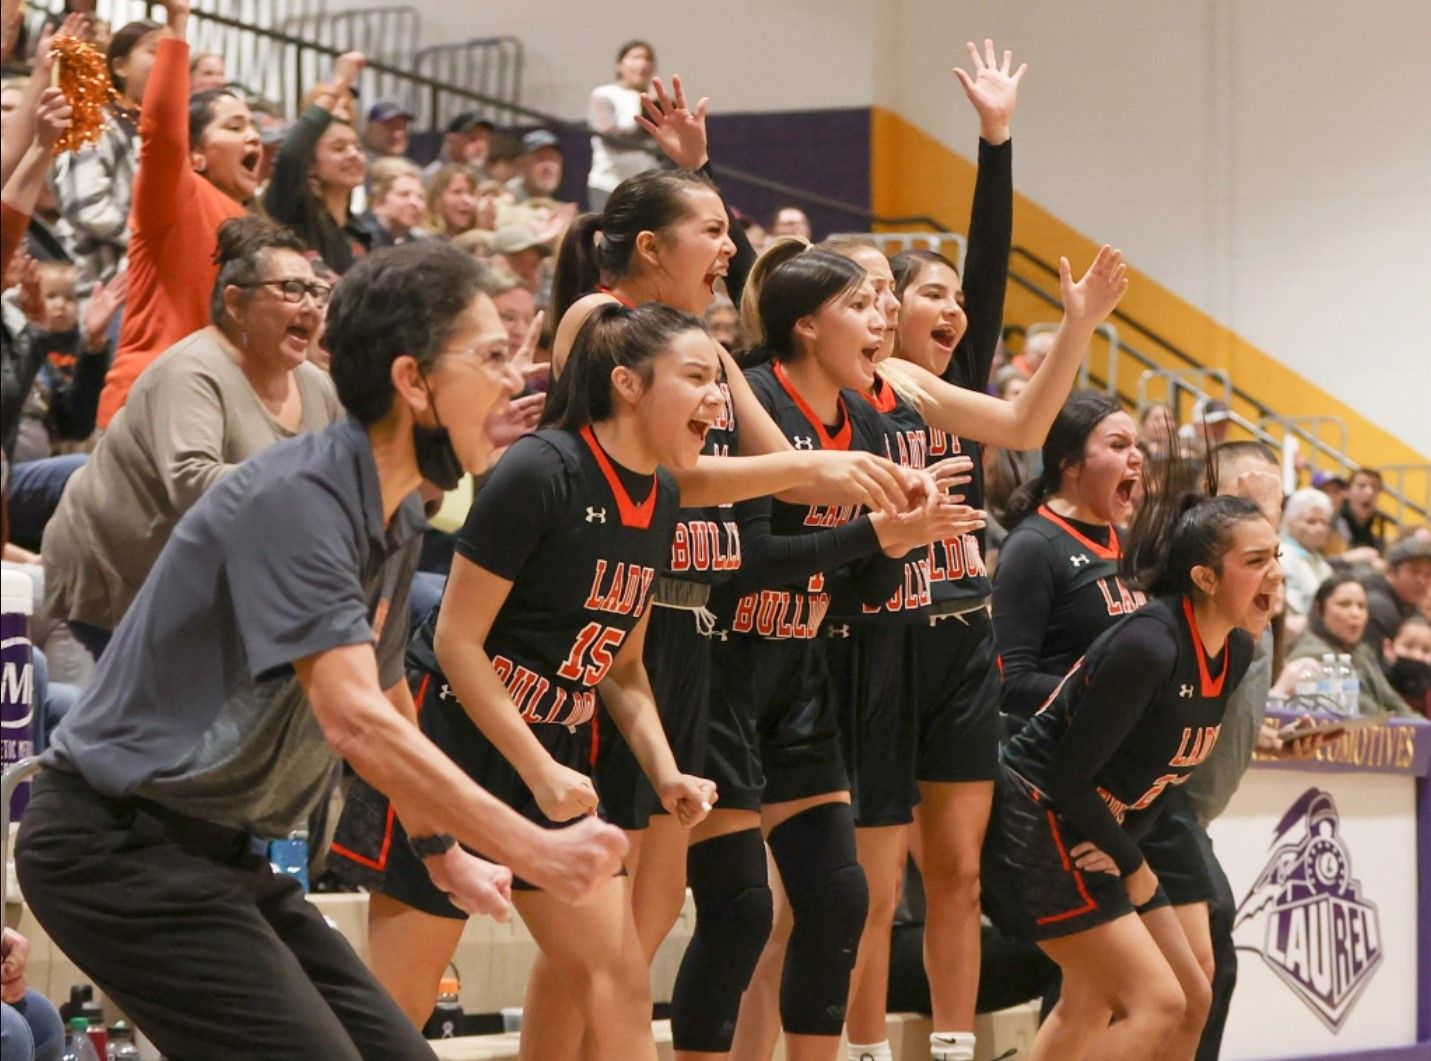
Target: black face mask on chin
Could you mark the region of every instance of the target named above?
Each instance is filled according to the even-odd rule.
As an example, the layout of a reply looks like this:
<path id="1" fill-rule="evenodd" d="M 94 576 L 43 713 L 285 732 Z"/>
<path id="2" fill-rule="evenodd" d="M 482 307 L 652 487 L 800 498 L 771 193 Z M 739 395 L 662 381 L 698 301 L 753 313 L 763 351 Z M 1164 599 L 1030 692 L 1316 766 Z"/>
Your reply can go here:
<path id="1" fill-rule="evenodd" d="M 445 491 L 453 490 L 460 481 L 464 471 L 458 456 L 452 444 L 449 432 L 441 423 L 430 388 L 423 376 L 436 426 L 426 427 L 414 422 L 412 432 L 417 465 L 423 478 Z"/>
<path id="2" fill-rule="evenodd" d="M 1431 688 L 1431 663 L 1406 657 L 1400 657 L 1387 668 L 1387 676 L 1393 687 L 1401 694 L 1413 700 L 1423 699 Z"/>

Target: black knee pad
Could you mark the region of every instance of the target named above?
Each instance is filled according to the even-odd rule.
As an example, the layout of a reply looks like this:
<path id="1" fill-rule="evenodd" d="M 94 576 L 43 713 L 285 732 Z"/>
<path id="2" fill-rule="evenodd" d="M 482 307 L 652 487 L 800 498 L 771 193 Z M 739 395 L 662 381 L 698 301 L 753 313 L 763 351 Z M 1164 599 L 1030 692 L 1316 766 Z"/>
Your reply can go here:
<path id="1" fill-rule="evenodd" d="M 768 840 L 790 902 L 794 922 L 781 982 L 780 1005 L 782 1024 L 786 1033 L 839 1036 L 843 1026 L 850 979 L 870 899 L 866 879 L 857 859 L 853 817 L 850 805 L 830 802 L 804 811 L 772 830 Z"/>
<path id="2" fill-rule="evenodd" d="M 769 934 L 773 916 L 764 845 L 758 829 L 754 828 L 705 840 L 689 848 L 687 874 L 697 910 L 696 927 L 681 964 L 673 990 L 671 1006 L 673 1045 L 677 1051 L 728 1052 L 731 1048 L 740 999 L 749 982 Z"/>

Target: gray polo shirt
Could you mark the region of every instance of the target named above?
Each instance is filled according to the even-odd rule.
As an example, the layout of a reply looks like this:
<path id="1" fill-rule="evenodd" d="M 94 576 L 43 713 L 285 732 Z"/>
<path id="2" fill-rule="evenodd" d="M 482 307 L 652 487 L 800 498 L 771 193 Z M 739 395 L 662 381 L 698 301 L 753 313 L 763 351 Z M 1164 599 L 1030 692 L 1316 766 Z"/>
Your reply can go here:
<path id="1" fill-rule="evenodd" d="M 1268 628 L 1255 644 L 1252 660 L 1242 680 L 1229 697 L 1218 738 L 1209 757 L 1193 771 L 1184 788 L 1200 824 L 1205 827 L 1224 811 L 1249 766 L 1263 720 L 1272 683 L 1273 632 Z"/>
<path id="2" fill-rule="evenodd" d="M 342 645 L 376 642 L 380 679 L 384 690 L 402 680 L 410 583 L 425 521 L 416 494 L 405 500 L 387 529 L 383 525 L 379 482 L 367 432 L 350 417 L 323 430 L 284 441 L 247 460 L 222 479 L 181 519 L 101 659 L 92 681 L 56 731 L 45 764 L 79 772 L 95 790 L 111 797 L 142 797 L 181 813 L 263 836 L 282 836 L 302 822 L 324 792 L 338 765 L 298 685 L 293 662 Z"/>

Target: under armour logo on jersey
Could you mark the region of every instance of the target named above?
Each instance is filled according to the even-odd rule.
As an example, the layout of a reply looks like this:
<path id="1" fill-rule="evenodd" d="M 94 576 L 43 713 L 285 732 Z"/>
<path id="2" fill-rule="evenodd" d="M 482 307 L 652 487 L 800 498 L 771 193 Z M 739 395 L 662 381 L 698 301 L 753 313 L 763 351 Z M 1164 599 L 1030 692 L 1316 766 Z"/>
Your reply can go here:
<path id="1" fill-rule="evenodd" d="M 606 512 L 605 508 L 586 507 L 586 512 L 585 521 L 589 523 L 598 523 L 605 524 L 606 520 Z"/>
<path id="2" fill-rule="evenodd" d="M 795 450 L 814 450 L 814 440 L 812 436 L 794 436 L 792 440 Z"/>
<path id="3" fill-rule="evenodd" d="M 1085 554 L 1080 553 L 1069 557 L 1070 561 L 1075 567 L 1080 567 L 1086 565 L 1091 562 L 1089 557 Z"/>
<path id="4" fill-rule="evenodd" d="M 850 637 L 850 627 L 848 624 L 832 625 L 827 628 L 828 636 L 846 638 Z"/>
<path id="5" fill-rule="evenodd" d="M 1189 699 L 1193 697 L 1194 693 L 1194 688 L 1192 684 L 1181 684 L 1179 694 L 1180 698 Z"/>
<path id="6" fill-rule="evenodd" d="M 445 701 L 450 700 L 455 700 L 456 696 L 450 684 L 444 683 L 440 688 L 438 695 L 439 700 Z"/>
<path id="7" fill-rule="evenodd" d="M 721 629 L 712 629 L 707 636 L 713 639 L 717 639 L 722 642 L 727 642 L 729 637 L 729 631 Z"/>

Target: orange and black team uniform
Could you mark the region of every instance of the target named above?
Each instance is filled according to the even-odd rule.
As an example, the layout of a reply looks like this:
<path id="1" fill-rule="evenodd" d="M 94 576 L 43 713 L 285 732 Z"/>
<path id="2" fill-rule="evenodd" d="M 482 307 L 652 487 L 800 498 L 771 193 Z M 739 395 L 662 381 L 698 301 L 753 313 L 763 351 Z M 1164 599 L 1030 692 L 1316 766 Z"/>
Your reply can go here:
<path id="1" fill-rule="evenodd" d="M 741 539 L 733 505 L 680 509 L 665 566 L 658 577 L 642 656 L 669 745 L 682 772 L 704 777 L 710 710 L 711 652 L 709 637 L 715 621 L 709 607 L 713 588 L 739 570 L 742 558 Z M 595 774 L 604 818 L 626 830 L 645 829 L 652 814 L 666 813 L 630 749 L 608 714 L 599 711 Z M 729 389 L 722 373 L 723 412 L 708 430 L 703 455 L 727 456 L 738 451 L 738 432 Z"/>
<path id="2" fill-rule="evenodd" d="M 716 595 L 718 627 L 713 654 L 712 719 L 706 776 L 718 784 L 722 808 L 757 810 L 762 805 L 847 789 L 848 783 L 841 757 L 838 718 L 828 693 L 821 630 L 828 614 L 848 614 L 889 599 L 904 576 L 904 564 L 883 554 L 869 517 L 857 506 L 791 504 L 775 498 L 762 498 L 737 505 L 743 554 L 741 569 Z M 882 451 L 881 424 L 875 411 L 852 391 L 841 392 L 838 424 L 824 425 L 789 382 L 778 362 L 753 367 L 746 376 L 758 400 L 797 450 L 824 449 Z"/>
<path id="3" fill-rule="evenodd" d="M 856 826 L 869 827 L 909 824 L 919 797 L 915 779 L 917 729 L 914 686 L 915 668 L 907 634 L 911 624 L 929 622 L 931 553 L 922 548 L 912 551 L 903 559 L 903 575 L 890 596 L 880 604 L 856 602 L 852 608 L 828 615 L 824 628 L 829 697 L 835 705 Z M 918 412 L 882 379 L 878 378 L 868 404 L 879 413 L 884 456 L 904 466 L 921 470 L 928 464 L 925 425 Z"/>
<path id="4" fill-rule="evenodd" d="M 1180 597 L 1157 599 L 1101 635 L 1060 684 L 1044 706 L 1005 747 L 999 786 L 1003 855 L 1019 884 L 1018 897 L 1035 939 L 1050 939 L 1081 932 L 1133 911 L 1122 879 L 1111 874 L 1081 872 L 1072 862 L 1071 849 L 1089 840 L 1111 857 L 1125 878 L 1145 862 L 1137 840 L 1157 818 L 1164 790 L 1182 783 L 1213 750 L 1228 698 L 1247 670 L 1254 645 L 1245 630 L 1233 630 L 1217 654 L 1206 654 L 1190 601 Z M 1161 888 L 1144 910 L 1169 902 Z"/>
<path id="5" fill-rule="evenodd" d="M 514 443 L 478 494 L 455 546 L 461 557 L 513 584 L 485 642 L 485 649 L 516 708 L 557 763 L 589 774 L 592 766 L 592 721 L 598 709 L 596 689 L 619 653 L 625 639 L 651 606 L 659 572 L 665 563 L 678 508 L 678 488 L 667 470 L 644 476 L 621 467 L 603 450 L 589 426 L 578 433 L 543 429 Z M 431 914 L 466 918 L 432 883 L 384 798 L 359 780 L 350 794 L 333 846 L 341 875 Z M 432 741 L 488 791 L 545 828 L 561 826 L 545 817 L 516 771 L 473 723 L 439 668 L 431 649 L 435 616 L 415 635 L 408 662 L 426 673 L 420 683 L 419 726 Z"/>
<path id="6" fill-rule="evenodd" d="M 993 616 L 1001 681 L 1001 707 L 1015 730 L 1037 711 L 1099 634 L 1143 606 L 1147 599 L 1143 592 L 1129 588 L 1117 573 L 1122 551 L 1121 530 L 1108 524 L 1097 525 L 1062 517 L 1044 505 L 1012 529 L 1002 549 L 993 589 Z"/>
<path id="7" fill-rule="evenodd" d="M 998 746 L 1002 731 L 998 709 L 998 685 L 989 602 L 992 589 L 984 560 L 985 530 L 932 544 L 929 549 L 931 603 L 928 622 L 910 625 L 908 635 L 913 661 L 913 690 L 918 741 L 915 778 L 923 783 L 993 781 L 998 771 Z M 942 377 L 949 383 L 981 394 L 986 391 L 1002 330 L 1012 226 L 1012 140 L 994 146 L 981 139 L 962 282 L 968 325 Z M 971 508 L 986 507 L 981 443 L 925 426 L 925 447 L 929 463 L 960 454 L 973 459 L 972 482 L 957 489 Z"/>

